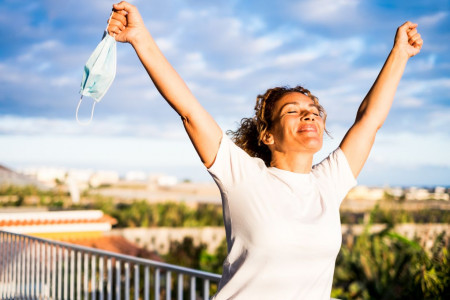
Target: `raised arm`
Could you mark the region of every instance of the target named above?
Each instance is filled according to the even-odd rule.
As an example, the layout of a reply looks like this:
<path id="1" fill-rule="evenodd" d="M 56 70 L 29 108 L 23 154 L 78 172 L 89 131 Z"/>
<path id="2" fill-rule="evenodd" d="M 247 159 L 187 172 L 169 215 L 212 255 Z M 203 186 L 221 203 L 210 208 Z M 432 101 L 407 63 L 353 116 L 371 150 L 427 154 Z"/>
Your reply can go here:
<path id="1" fill-rule="evenodd" d="M 109 23 L 108 30 L 120 42 L 127 42 L 131 44 L 135 50 L 140 60 L 159 92 L 169 104 L 180 116 L 187 132 L 201 160 L 206 167 L 210 167 L 214 162 L 219 146 L 222 135 L 222 132 L 220 128 L 211 116 L 201 105 L 194 96 L 179 75 L 169 63 L 160 50 L 149 32 L 146 28 L 137 8 L 129 3 L 124 1 L 113 5 L 114 12 Z"/>
<path id="2" fill-rule="evenodd" d="M 366 161 L 372 147 L 377 132 L 384 122 L 388 114 L 392 104 L 397 87 L 402 76 L 407 62 L 409 58 L 419 53 L 423 43 L 420 34 L 416 31 L 417 24 L 407 22 L 400 26 L 397 30 L 393 47 L 387 59 L 376 80 L 361 104 L 358 110 L 355 122 L 344 137 L 340 145 L 348 161 L 354 176 L 357 177 Z"/>

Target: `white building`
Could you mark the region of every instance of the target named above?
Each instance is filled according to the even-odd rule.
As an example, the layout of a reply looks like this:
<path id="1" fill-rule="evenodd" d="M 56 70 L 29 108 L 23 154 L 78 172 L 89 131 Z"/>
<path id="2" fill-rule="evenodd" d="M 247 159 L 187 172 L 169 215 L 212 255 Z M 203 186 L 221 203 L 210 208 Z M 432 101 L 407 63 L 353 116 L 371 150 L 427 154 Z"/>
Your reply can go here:
<path id="1" fill-rule="evenodd" d="M 384 194 L 385 192 L 383 188 L 370 188 L 366 186 L 360 185 L 359 185 L 355 187 L 350 191 L 349 192 L 347 196 L 348 199 L 357 200 L 370 200 L 375 201 L 380 200 L 384 198 Z"/>

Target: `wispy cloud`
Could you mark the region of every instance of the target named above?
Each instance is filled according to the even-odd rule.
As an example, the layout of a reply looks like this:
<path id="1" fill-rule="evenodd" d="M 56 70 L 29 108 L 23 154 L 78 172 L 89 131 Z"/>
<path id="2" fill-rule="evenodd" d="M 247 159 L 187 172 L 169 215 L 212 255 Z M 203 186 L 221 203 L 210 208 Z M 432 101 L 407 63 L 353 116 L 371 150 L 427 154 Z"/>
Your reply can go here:
<path id="1" fill-rule="evenodd" d="M 434 26 L 436 25 L 443 20 L 448 17 L 449 13 L 446 11 L 441 11 L 433 14 L 423 16 L 417 19 L 417 22 L 423 26 Z"/>
<path id="2" fill-rule="evenodd" d="M 358 7 L 361 1 L 357 0 L 308 0 L 306 1 L 293 2 L 291 9 L 292 14 L 295 14 L 298 18 L 312 23 L 329 24 L 337 22 L 341 23 L 353 21 L 358 17 Z"/>

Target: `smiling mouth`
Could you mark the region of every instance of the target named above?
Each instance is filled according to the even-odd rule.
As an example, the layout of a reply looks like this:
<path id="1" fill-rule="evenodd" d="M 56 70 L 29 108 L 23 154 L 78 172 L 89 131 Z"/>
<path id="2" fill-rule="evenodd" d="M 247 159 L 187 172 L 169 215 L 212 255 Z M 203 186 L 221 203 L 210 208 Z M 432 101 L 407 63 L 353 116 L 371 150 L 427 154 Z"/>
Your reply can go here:
<path id="1" fill-rule="evenodd" d="M 306 125 L 308 126 L 303 126 L 299 128 L 298 132 L 317 132 L 317 128 L 316 127 L 311 125 Z"/>

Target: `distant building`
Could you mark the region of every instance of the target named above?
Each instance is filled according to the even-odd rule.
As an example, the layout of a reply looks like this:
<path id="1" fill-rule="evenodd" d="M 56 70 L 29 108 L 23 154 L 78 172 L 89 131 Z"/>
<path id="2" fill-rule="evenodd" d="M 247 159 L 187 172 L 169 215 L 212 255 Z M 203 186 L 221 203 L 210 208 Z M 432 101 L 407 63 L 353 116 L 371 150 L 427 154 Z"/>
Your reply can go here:
<path id="1" fill-rule="evenodd" d="M 148 180 L 148 176 L 145 172 L 141 171 L 130 171 L 125 174 L 125 181 L 133 182 L 136 181 L 144 182 Z"/>
<path id="2" fill-rule="evenodd" d="M 89 180 L 89 184 L 93 187 L 98 187 L 102 185 L 111 185 L 116 184 L 120 180 L 118 172 L 114 171 L 97 171 L 92 174 L 92 175 Z"/>
<path id="3" fill-rule="evenodd" d="M 114 224 L 116 224 L 116 220 L 99 210 L 56 211 L 52 211 L 21 209 L 17 210 L 5 209 L 0 209 L 0 229 L 10 232 L 30 235 L 38 237 L 60 240 L 64 240 L 82 238 L 90 238 L 101 237 L 105 232 L 109 232 Z"/>
<path id="4" fill-rule="evenodd" d="M 63 168 L 45 167 L 39 167 L 37 168 L 26 168 L 20 171 L 24 174 L 33 178 L 49 187 L 55 187 L 57 184 L 57 182 L 64 182 L 66 178 L 67 174 L 67 170 Z"/>
<path id="5" fill-rule="evenodd" d="M 430 193 L 427 189 L 414 187 L 409 187 L 411 188 L 408 188 L 405 194 L 405 199 L 410 201 L 413 200 L 428 200 L 432 197 L 430 197 Z"/>
<path id="6" fill-rule="evenodd" d="M 348 194 L 347 193 L 347 198 L 353 200 L 370 200 L 374 201 L 381 200 L 384 198 L 384 194 L 385 192 L 383 188 L 370 188 L 366 186 L 360 185 L 359 185 L 350 190 Z"/>
<path id="7" fill-rule="evenodd" d="M 98 210 L 56 211 L 48 211 L 44 209 L 0 209 L 0 230 L 54 240 L 58 240 L 74 244 L 106 250 L 123 254 L 136 256 L 161 261 L 161 258 L 153 252 L 144 249 L 127 240 L 123 237 L 115 235 L 110 235 L 112 225 L 116 224 L 116 220 L 109 216 Z"/>
<path id="8" fill-rule="evenodd" d="M 433 189 L 428 189 L 415 187 L 411 187 L 406 190 L 405 196 L 406 200 L 414 200 L 418 201 L 422 200 L 436 200 L 449 201 L 450 199 L 450 195 L 449 195 L 444 187 L 436 187 Z"/>
<path id="9" fill-rule="evenodd" d="M 175 176 L 163 175 L 151 175 L 149 178 L 149 183 L 150 185 L 154 185 L 162 187 L 167 187 L 174 186 L 176 185 L 178 181 L 176 177 Z"/>
<path id="10" fill-rule="evenodd" d="M 73 190 L 74 184 L 80 190 L 84 190 L 90 186 L 94 187 L 98 187 L 102 185 L 112 185 L 119 182 L 119 173 L 115 171 L 95 171 L 91 169 L 71 169 L 48 167 L 39 167 L 37 168 L 27 168 L 22 170 L 22 173 L 33 178 L 49 187 L 55 187 L 59 183 L 70 184 Z"/>
<path id="11" fill-rule="evenodd" d="M 432 194 L 433 199 L 438 200 L 448 201 L 450 200 L 450 196 L 447 192 L 445 187 L 442 187 L 439 186 L 435 187 L 433 195 Z"/>
<path id="12" fill-rule="evenodd" d="M 403 188 L 397 187 L 387 187 L 385 190 L 386 193 L 391 196 L 395 198 L 395 199 L 399 199 L 405 196 L 405 192 Z"/>

